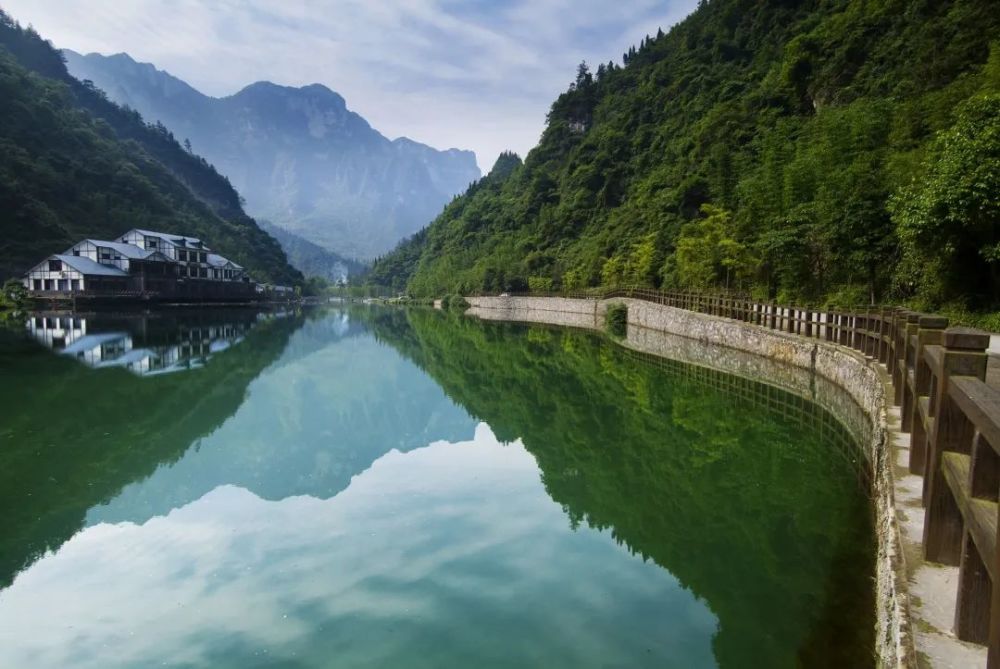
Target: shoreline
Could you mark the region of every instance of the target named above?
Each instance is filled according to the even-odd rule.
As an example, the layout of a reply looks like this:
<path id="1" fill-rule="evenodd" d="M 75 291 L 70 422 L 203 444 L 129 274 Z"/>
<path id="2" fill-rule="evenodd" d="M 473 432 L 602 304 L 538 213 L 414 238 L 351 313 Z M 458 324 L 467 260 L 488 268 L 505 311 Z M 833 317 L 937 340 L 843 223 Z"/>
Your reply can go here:
<path id="1" fill-rule="evenodd" d="M 866 422 L 868 437 L 860 443 L 871 468 L 871 495 L 875 532 L 876 661 L 879 667 L 918 667 L 918 657 L 965 662 L 980 656 L 985 665 L 985 648 L 962 643 L 942 632 L 912 605 L 910 594 L 912 573 L 924 563 L 914 557 L 912 489 L 896 462 L 905 462 L 908 440 L 899 433 L 899 410 L 887 399 L 891 381 L 880 364 L 845 346 L 767 329 L 740 321 L 704 314 L 630 298 L 592 299 L 541 297 L 468 297 L 470 315 L 489 320 L 531 322 L 604 331 L 604 316 L 610 303 L 625 303 L 629 309 L 627 335 L 617 343 L 629 349 L 699 365 L 764 382 L 811 398 L 842 421 L 851 412 L 838 397 L 847 396 Z M 847 421 L 853 432 L 858 419 L 856 410 L 854 418 Z M 943 638 L 927 637 L 934 630 Z"/>

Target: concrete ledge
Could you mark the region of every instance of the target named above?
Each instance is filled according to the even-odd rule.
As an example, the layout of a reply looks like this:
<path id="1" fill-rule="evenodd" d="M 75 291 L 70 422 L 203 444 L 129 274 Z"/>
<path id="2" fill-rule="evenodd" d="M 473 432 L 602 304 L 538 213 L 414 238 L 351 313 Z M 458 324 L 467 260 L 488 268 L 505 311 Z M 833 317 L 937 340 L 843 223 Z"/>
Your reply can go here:
<path id="1" fill-rule="evenodd" d="M 745 376 L 803 394 L 803 384 L 808 384 L 810 397 L 851 427 L 850 423 L 866 422 L 862 447 L 871 467 L 873 508 L 876 534 L 876 653 L 879 667 L 917 667 L 909 611 L 906 570 L 894 496 L 893 459 L 888 430 L 888 411 L 885 380 L 879 366 L 852 349 L 823 341 L 775 331 L 739 321 L 697 313 L 635 299 L 579 299 L 531 297 L 469 297 L 470 314 L 486 319 L 543 323 L 602 330 L 608 304 L 625 303 L 628 307 L 629 334 L 621 342 L 624 346 Z M 821 379 L 843 391 L 817 391 L 816 381 Z M 688 342 L 665 342 L 658 336 L 664 333 L 681 337 Z M 750 356 L 730 356 L 725 351 L 740 351 Z"/>

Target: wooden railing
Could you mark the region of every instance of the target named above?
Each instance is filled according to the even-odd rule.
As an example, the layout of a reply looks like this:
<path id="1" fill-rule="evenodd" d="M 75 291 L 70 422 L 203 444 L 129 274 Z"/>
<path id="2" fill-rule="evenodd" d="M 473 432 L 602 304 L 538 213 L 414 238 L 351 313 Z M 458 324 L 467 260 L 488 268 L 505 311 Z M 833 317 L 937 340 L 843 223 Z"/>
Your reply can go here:
<path id="1" fill-rule="evenodd" d="M 988 669 L 1000 669 L 1000 554 L 998 550 L 998 498 L 1000 494 L 1000 391 L 985 382 L 990 334 L 966 327 L 948 327 L 948 319 L 895 307 L 838 308 L 782 305 L 741 296 L 656 291 L 644 288 L 619 288 L 597 292 L 561 293 L 557 296 L 597 299 L 630 298 L 737 320 L 763 327 L 847 346 L 884 365 L 892 380 L 894 405 L 900 406 L 902 432 L 910 434 L 909 472 L 923 476 L 923 502 L 926 508 L 923 541 L 926 560 L 959 567 L 954 634 L 961 640 L 988 645 Z"/>

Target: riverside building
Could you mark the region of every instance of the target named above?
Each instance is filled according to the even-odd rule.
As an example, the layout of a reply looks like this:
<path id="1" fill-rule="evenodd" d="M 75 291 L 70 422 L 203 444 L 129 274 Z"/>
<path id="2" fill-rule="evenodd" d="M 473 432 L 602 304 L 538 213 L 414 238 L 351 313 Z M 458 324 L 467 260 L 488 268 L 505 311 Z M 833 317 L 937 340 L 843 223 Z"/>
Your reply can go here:
<path id="1" fill-rule="evenodd" d="M 32 298 L 53 299 L 82 297 L 201 300 L 259 300 L 260 293 L 242 266 L 214 252 L 199 239 L 193 237 L 133 228 L 115 241 L 84 239 L 63 252 L 49 256 L 28 271 L 22 280 Z"/>

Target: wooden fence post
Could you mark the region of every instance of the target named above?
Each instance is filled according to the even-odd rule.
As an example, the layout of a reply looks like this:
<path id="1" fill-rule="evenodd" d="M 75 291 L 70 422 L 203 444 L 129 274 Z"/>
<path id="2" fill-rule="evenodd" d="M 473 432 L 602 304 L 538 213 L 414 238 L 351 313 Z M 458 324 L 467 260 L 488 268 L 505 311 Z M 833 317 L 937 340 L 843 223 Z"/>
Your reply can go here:
<path id="1" fill-rule="evenodd" d="M 901 431 L 909 434 L 916 400 L 913 391 L 911 376 L 915 374 L 916 360 L 916 337 L 919 330 L 920 314 L 914 313 L 908 318 L 904 334 L 905 339 L 904 346 L 904 356 L 905 364 L 901 378 L 902 386 L 901 415 Z"/>
<path id="2" fill-rule="evenodd" d="M 886 340 L 886 358 L 885 360 L 886 368 L 890 378 L 894 378 L 895 362 L 894 348 L 896 339 L 896 331 L 902 309 L 894 308 L 890 318 Z"/>
<path id="3" fill-rule="evenodd" d="M 864 354 L 870 358 L 878 359 L 878 351 L 877 347 L 878 343 L 877 310 L 874 306 L 869 306 L 865 314 L 865 345 Z"/>
<path id="4" fill-rule="evenodd" d="M 921 315 L 918 321 L 917 342 L 914 355 L 914 375 L 909 393 L 912 398 L 910 422 L 907 430 L 910 434 L 909 472 L 923 476 L 926 467 L 927 435 L 925 429 L 925 416 L 932 414 L 934 408 L 931 403 L 931 382 L 933 377 L 940 372 L 931 368 L 926 356 L 925 347 L 931 345 L 938 345 L 942 343 L 944 330 L 948 324 L 948 319 L 939 316 Z M 907 377 L 904 382 L 911 383 Z"/>
<path id="5" fill-rule="evenodd" d="M 993 572 L 999 573 L 1000 554 L 987 555 L 977 546 L 967 527 L 963 536 L 955 619 L 955 632 L 959 639 L 989 644 L 988 667 L 995 667 L 1000 660 L 1000 601 L 1000 580 L 993 584 L 990 574 L 990 570 L 985 561 L 993 560 Z M 971 497 L 997 503 L 1000 475 L 1000 458 L 994 448 L 981 434 L 977 434 L 972 444 L 972 454 L 969 478 Z"/>
<path id="6" fill-rule="evenodd" d="M 909 365 L 908 346 L 910 328 L 915 327 L 919 319 L 919 314 L 911 311 L 905 311 L 901 314 L 902 318 L 897 327 L 897 338 L 895 346 L 895 352 L 896 360 L 893 378 L 894 392 L 894 405 L 903 406 L 904 394 L 906 386 L 906 377 Z"/>
<path id="7" fill-rule="evenodd" d="M 896 310 L 894 307 L 883 308 L 880 317 L 880 325 L 879 362 L 886 365 L 887 370 L 891 375 L 891 350 L 890 341 L 891 341 Z"/>
<path id="8" fill-rule="evenodd" d="M 970 328 L 959 327 L 944 330 L 944 349 L 933 401 L 936 411 L 928 443 L 928 464 L 924 482 L 924 499 L 926 507 L 923 542 L 926 560 L 957 566 L 960 562 L 964 530 L 961 512 L 945 480 L 941 467 L 942 454 L 946 452 L 970 453 L 974 427 L 970 421 L 950 397 L 949 392 L 950 376 L 972 376 L 981 380 L 985 378 L 987 363 L 986 349 L 989 345 L 989 335 Z"/>

